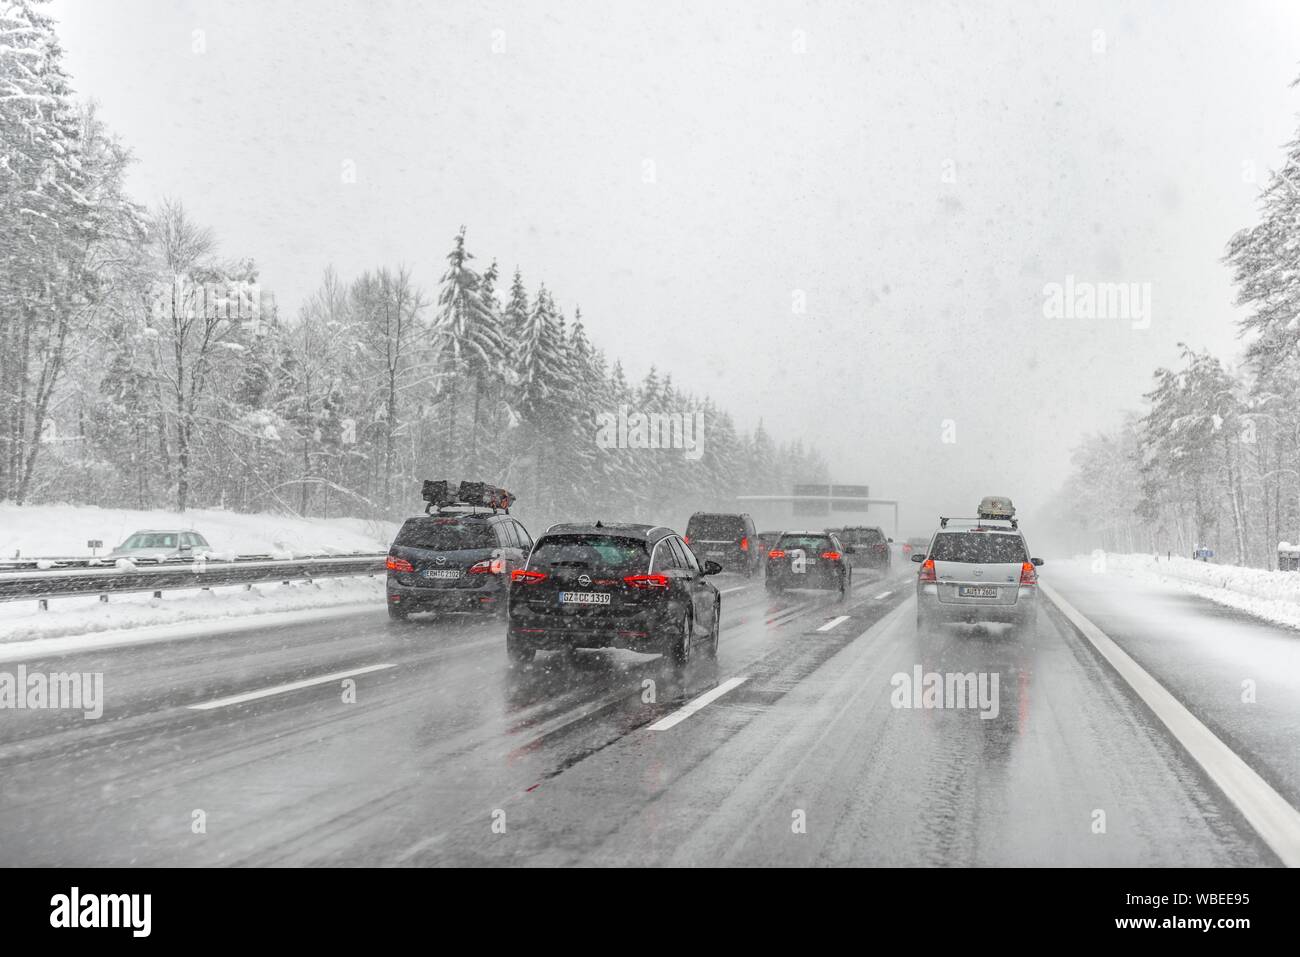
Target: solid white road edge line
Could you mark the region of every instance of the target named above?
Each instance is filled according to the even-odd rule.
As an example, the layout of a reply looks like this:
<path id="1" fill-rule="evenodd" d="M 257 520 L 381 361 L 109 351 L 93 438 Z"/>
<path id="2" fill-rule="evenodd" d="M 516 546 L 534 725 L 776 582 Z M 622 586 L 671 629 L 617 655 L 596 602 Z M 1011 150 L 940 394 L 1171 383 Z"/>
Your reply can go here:
<path id="1" fill-rule="evenodd" d="M 887 591 L 875 596 L 874 595 L 874 600 L 878 600 L 883 599 L 887 597 L 892 594 L 892 591 Z"/>
<path id="2" fill-rule="evenodd" d="M 703 708 L 726 693 L 748 680 L 749 675 L 740 675 L 727 680 L 709 691 L 697 697 L 681 708 L 649 726 L 649 730 L 660 731 L 669 729 Z"/>
<path id="3" fill-rule="evenodd" d="M 831 620 L 816 629 L 819 632 L 825 632 L 833 629 L 845 621 L 849 620 L 850 616 L 846 615 L 842 615 Z"/>
<path id="4" fill-rule="evenodd" d="M 349 670 L 246 693 L 188 706 L 192 710 L 209 710 L 242 703 L 363 674 L 374 672 L 395 667 L 395 663 L 386 663 Z"/>
<path id="5" fill-rule="evenodd" d="M 1300 866 L 1300 812 L 1292 806 L 1111 639 L 1048 585 L 1040 581 L 1039 588 L 1103 656 L 1164 724 L 1185 749 L 1244 816 L 1250 825 L 1288 868 Z"/>

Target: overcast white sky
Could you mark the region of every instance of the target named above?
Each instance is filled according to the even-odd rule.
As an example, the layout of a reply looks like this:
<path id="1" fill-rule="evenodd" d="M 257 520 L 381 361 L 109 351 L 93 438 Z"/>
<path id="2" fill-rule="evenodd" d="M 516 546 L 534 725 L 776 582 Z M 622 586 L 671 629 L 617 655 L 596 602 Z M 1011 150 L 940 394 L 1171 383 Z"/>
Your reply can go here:
<path id="1" fill-rule="evenodd" d="M 1230 233 L 1255 221 L 1257 190 L 1296 131 L 1300 97 L 1300 3 L 777 3 L 567 2 L 491 3 L 55 0 L 70 73 L 138 157 L 130 183 L 141 202 L 175 196 L 218 231 L 225 254 L 253 257 L 289 316 L 331 263 L 347 278 L 366 268 L 405 263 L 432 289 L 454 232 L 465 223 L 472 251 L 551 287 L 566 312 L 581 304 L 592 338 L 639 376 L 655 362 L 683 386 L 715 395 L 747 427 L 761 417 L 778 436 L 802 435 L 826 452 L 837 481 L 870 483 L 874 494 L 903 497 L 909 522 L 974 505 L 972 494 L 1011 494 L 1026 511 L 1048 497 L 1068 470 L 1068 453 L 1083 432 L 1113 426 L 1180 342 L 1237 353 L 1230 276 L 1219 260 Z M 1044 319 L 1043 286 L 1072 274 L 1080 281 L 1151 283 L 1154 318 L 1144 331 L 1122 320 Z M 942 420 L 956 420 L 956 443 L 942 443 Z M 355 162 L 356 183 L 341 182 L 343 161 Z M 807 313 L 792 312 L 795 290 L 806 293 Z"/>

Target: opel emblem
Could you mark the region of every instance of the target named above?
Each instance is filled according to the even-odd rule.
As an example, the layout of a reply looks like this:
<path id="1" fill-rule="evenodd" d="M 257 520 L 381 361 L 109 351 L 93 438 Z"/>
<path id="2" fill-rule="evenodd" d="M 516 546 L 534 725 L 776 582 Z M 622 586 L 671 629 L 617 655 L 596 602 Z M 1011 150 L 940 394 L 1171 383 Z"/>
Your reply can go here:
<path id="1" fill-rule="evenodd" d="M 584 586 L 588 586 L 593 582 L 590 576 L 586 574 L 583 574 L 578 577 L 578 583 Z"/>

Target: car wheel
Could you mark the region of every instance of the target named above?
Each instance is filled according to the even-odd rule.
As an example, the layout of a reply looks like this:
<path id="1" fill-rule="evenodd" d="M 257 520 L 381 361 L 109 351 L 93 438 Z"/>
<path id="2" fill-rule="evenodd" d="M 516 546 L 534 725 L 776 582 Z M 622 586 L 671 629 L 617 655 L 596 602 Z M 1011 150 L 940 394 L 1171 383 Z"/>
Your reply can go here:
<path id="1" fill-rule="evenodd" d="M 524 644 L 521 640 L 507 634 L 507 648 L 508 656 L 513 663 L 522 664 L 529 664 L 534 660 L 536 652 L 535 648 Z"/>
<path id="2" fill-rule="evenodd" d="M 720 597 L 715 599 L 714 616 L 707 649 L 708 656 L 713 659 L 717 658 L 720 642 L 720 621 L 721 601 Z"/>
<path id="3" fill-rule="evenodd" d="M 689 663 L 692 641 L 693 623 L 689 611 L 683 615 L 679 633 L 670 640 L 670 656 L 676 665 L 683 666 Z"/>
<path id="4" fill-rule="evenodd" d="M 398 622 L 404 622 L 408 620 L 409 612 L 409 608 L 398 603 L 392 603 L 390 602 L 387 607 L 390 620 Z"/>

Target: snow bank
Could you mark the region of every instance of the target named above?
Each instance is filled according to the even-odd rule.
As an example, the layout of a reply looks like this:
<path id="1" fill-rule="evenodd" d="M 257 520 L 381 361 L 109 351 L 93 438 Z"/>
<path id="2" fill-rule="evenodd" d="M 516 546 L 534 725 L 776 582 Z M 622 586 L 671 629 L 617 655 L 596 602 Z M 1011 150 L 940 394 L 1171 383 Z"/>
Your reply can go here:
<path id="1" fill-rule="evenodd" d="M 27 557 L 90 557 L 87 540 L 103 540 L 105 548 L 98 553 L 102 556 L 138 529 L 187 529 L 203 534 L 217 554 L 268 554 L 289 559 L 305 555 L 385 551 L 396 531 L 395 523 L 346 518 L 328 519 L 265 514 L 248 514 L 208 509 L 177 513 L 164 510 L 142 511 L 71 505 L 18 506 L 0 503 L 0 558 Z"/>
<path id="2" fill-rule="evenodd" d="M 385 578 L 381 575 L 371 577 L 323 578 L 311 582 L 254 584 L 250 590 L 241 585 L 215 587 L 207 592 L 200 589 L 164 591 L 162 599 L 153 599 L 150 593 L 111 595 L 109 603 L 102 603 L 94 596 L 50 600 L 48 611 L 40 611 L 35 600 L 0 603 L 0 649 L 12 643 L 41 639 L 102 634 L 102 647 L 114 646 L 116 635 L 129 635 L 131 630 L 193 622 L 208 622 L 215 627 L 193 631 L 193 638 L 215 631 L 220 623 L 259 615 L 350 606 L 367 606 L 383 616 L 385 603 Z"/>
<path id="3" fill-rule="evenodd" d="M 1208 563 L 1180 557 L 1158 558 L 1148 554 L 1126 554 L 1106 553 L 1106 571 L 1126 573 L 1137 577 L 1174 584 L 1202 597 L 1276 623 L 1300 628 L 1300 571 L 1274 571 Z M 1079 555 L 1079 562 L 1096 564 L 1094 558 Z"/>

